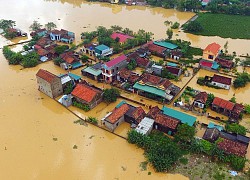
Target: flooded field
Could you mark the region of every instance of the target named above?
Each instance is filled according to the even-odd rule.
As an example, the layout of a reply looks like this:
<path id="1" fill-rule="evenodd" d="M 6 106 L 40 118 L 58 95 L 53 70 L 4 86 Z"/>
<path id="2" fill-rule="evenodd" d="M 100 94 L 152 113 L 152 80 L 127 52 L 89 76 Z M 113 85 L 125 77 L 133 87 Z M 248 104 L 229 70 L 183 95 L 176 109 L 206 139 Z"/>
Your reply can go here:
<path id="1" fill-rule="evenodd" d="M 100 25 L 107 27 L 114 25 L 119 25 L 123 27 L 127 27 L 135 31 L 142 29 L 153 32 L 156 39 L 166 38 L 166 33 L 167 27 L 163 24 L 166 20 L 175 22 L 178 21 L 181 25 L 191 18 L 195 14 L 190 12 L 179 12 L 175 10 L 169 9 L 132 6 L 118 5 L 106 3 L 99 3 L 87 2 L 83 0 L 40 0 L 34 1 L 30 0 L 22 1 L 10 0 L 1 2 L 1 18 L 14 20 L 17 22 L 17 26 L 25 31 L 29 31 L 29 27 L 33 20 L 37 20 L 42 24 L 52 21 L 56 23 L 59 28 L 67 29 L 76 33 L 76 39 L 78 43 L 80 40 L 80 34 L 85 31 L 90 31 L 95 30 L 96 27 Z M 234 50 L 238 54 L 245 54 L 250 52 L 249 40 L 237 39 L 225 39 L 218 37 L 208 37 L 189 34 L 175 29 L 173 38 L 180 38 L 191 42 L 193 46 L 204 48 L 210 43 L 215 42 L 219 43 L 222 47 L 228 40 L 228 51 L 232 53 Z"/>

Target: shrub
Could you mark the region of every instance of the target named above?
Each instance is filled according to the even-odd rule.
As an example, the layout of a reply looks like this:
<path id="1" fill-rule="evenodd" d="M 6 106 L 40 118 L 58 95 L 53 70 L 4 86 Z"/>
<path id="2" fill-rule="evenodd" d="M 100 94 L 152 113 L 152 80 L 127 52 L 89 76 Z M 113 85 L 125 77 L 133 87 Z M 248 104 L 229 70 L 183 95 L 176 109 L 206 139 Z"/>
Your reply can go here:
<path id="1" fill-rule="evenodd" d="M 103 97 L 104 101 L 108 103 L 115 102 L 120 95 L 120 91 L 118 89 L 112 88 L 110 89 L 104 89 L 104 92 Z"/>
<path id="2" fill-rule="evenodd" d="M 90 110 L 90 107 L 88 105 L 80 103 L 81 102 L 73 101 L 72 105 L 76 107 L 85 111 L 86 112 Z"/>
<path id="3" fill-rule="evenodd" d="M 89 57 L 87 55 L 83 55 L 80 59 L 81 59 L 83 63 L 86 63 L 88 61 Z"/>
<path id="4" fill-rule="evenodd" d="M 243 126 L 236 123 L 231 123 L 233 124 L 226 124 L 225 128 L 227 130 L 225 131 L 231 132 L 242 135 L 246 135 L 246 128 Z"/>
<path id="5" fill-rule="evenodd" d="M 54 64 L 58 66 L 61 66 L 59 65 L 65 61 L 62 59 L 63 58 L 58 57 L 54 59 L 53 60 Z"/>
<path id="6" fill-rule="evenodd" d="M 175 22 L 171 27 L 172 29 L 176 29 L 179 28 L 180 24 L 181 23 Z"/>
<path id="7" fill-rule="evenodd" d="M 89 122 L 93 124 L 98 124 L 98 120 L 96 118 L 92 117 L 88 117 L 87 120 Z"/>

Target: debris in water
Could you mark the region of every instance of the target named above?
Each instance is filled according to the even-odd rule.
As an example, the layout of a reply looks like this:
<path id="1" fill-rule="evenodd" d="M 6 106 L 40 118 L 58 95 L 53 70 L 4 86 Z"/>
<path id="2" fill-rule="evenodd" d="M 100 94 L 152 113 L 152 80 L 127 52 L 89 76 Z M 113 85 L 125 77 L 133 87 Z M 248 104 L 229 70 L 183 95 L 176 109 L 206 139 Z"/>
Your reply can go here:
<path id="1" fill-rule="evenodd" d="M 60 18 L 57 20 L 62 20 Z"/>
<path id="2" fill-rule="evenodd" d="M 148 172 L 148 175 L 151 175 L 151 172 Z"/>
<path id="3" fill-rule="evenodd" d="M 73 149 L 77 149 L 78 147 L 79 146 L 75 145 L 74 144 Z"/>
<path id="4" fill-rule="evenodd" d="M 126 167 L 122 166 L 121 167 L 123 171 L 126 171 Z"/>
<path id="5" fill-rule="evenodd" d="M 55 141 L 59 140 L 57 138 L 53 138 L 54 142 Z"/>
<path id="6" fill-rule="evenodd" d="M 93 135 L 88 138 L 91 139 L 96 136 Z"/>

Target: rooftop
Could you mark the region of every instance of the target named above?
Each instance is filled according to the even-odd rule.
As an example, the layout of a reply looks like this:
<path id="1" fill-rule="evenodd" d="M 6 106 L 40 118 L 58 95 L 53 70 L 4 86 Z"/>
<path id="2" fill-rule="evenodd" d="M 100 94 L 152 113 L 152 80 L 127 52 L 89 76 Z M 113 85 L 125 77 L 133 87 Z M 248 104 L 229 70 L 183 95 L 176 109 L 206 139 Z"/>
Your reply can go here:
<path id="1" fill-rule="evenodd" d="M 166 48 L 153 44 L 148 44 L 148 46 L 147 47 L 150 52 L 155 52 L 161 54 L 163 54 L 166 49 Z"/>
<path id="2" fill-rule="evenodd" d="M 124 68 L 119 71 L 119 76 L 124 79 L 128 79 L 130 76 L 132 72 L 126 68 Z"/>
<path id="3" fill-rule="evenodd" d="M 149 65 L 150 61 L 149 59 L 138 57 L 136 60 L 137 65 L 140 66 L 147 67 Z"/>
<path id="4" fill-rule="evenodd" d="M 122 104 L 120 107 L 114 109 L 112 112 L 106 119 L 113 124 L 118 121 L 121 117 L 125 115 L 125 114 L 129 109 L 129 105 L 125 103 L 126 104 Z"/>
<path id="5" fill-rule="evenodd" d="M 227 78 L 229 77 L 222 76 L 215 74 L 214 75 L 212 78 L 212 81 L 217 82 L 222 84 L 231 85 L 232 78 Z"/>
<path id="6" fill-rule="evenodd" d="M 212 104 L 225 109 L 232 110 L 233 110 L 234 106 L 234 103 L 231 102 L 220 98 L 219 97 L 215 97 L 212 103 Z"/>
<path id="7" fill-rule="evenodd" d="M 208 124 L 208 128 L 215 128 L 219 130 L 220 131 L 224 130 L 223 126 L 218 125 L 213 123 L 214 122 L 211 122 Z"/>
<path id="8" fill-rule="evenodd" d="M 149 86 L 145 84 L 146 85 L 139 84 L 141 83 L 136 82 L 133 87 L 134 88 L 140 90 L 142 90 L 146 92 L 160 96 L 165 98 L 166 96 L 166 94 L 164 90 L 156 88 L 156 87 Z"/>
<path id="9" fill-rule="evenodd" d="M 193 126 L 196 120 L 196 117 L 192 116 L 182 112 L 169 108 L 165 106 L 164 105 L 162 109 L 163 113 L 164 114 L 177 119 L 181 121 L 184 125 L 185 123 L 188 124 L 189 126 Z"/>
<path id="10" fill-rule="evenodd" d="M 71 94 L 76 97 L 85 101 L 89 103 L 90 102 L 95 98 L 98 93 L 101 94 L 101 91 L 98 90 L 84 84 L 77 84 L 77 85 L 74 89 Z"/>
<path id="11" fill-rule="evenodd" d="M 123 61 L 125 61 L 127 58 L 124 54 L 107 62 L 104 64 L 108 67 L 112 67 L 117 64 L 118 64 Z"/>
<path id="12" fill-rule="evenodd" d="M 109 47 L 103 44 L 99 45 L 94 48 L 97 49 L 101 51 L 103 51 L 107 49 L 109 49 Z"/>
<path id="13" fill-rule="evenodd" d="M 101 70 L 97 70 L 91 67 L 87 67 L 81 70 L 85 72 L 86 72 L 95 76 L 99 76 L 102 72 Z"/>
<path id="14" fill-rule="evenodd" d="M 117 32 L 114 32 L 111 36 L 111 38 L 115 40 L 117 38 L 119 38 L 119 42 L 123 42 L 122 43 L 127 41 L 127 39 L 132 39 L 135 37 L 129 36 L 129 35 Z"/>
<path id="15" fill-rule="evenodd" d="M 232 60 L 228 60 L 220 58 L 216 58 L 215 60 L 218 64 L 224 68 L 232 69 L 231 68 L 233 67 L 234 63 Z"/>
<path id="16" fill-rule="evenodd" d="M 149 112 L 147 114 L 148 117 L 155 119 L 157 114 L 160 113 L 161 113 L 161 111 L 158 106 L 153 106 L 155 107 L 150 108 Z"/>
<path id="17" fill-rule="evenodd" d="M 146 117 L 142 119 L 142 120 L 138 125 L 135 130 L 140 133 L 145 135 L 152 127 L 154 123 L 154 120 Z"/>
<path id="18" fill-rule="evenodd" d="M 50 83 L 52 83 L 52 82 L 55 78 L 59 78 L 57 76 L 48 71 L 41 69 L 40 68 L 36 75 L 37 76 L 41 78 Z"/>
<path id="19" fill-rule="evenodd" d="M 177 48 L 178 46 L 172 43 L 164 41 L 154 41 L 154 44 L 165 48 L 170 49 L 172 50 Z"/>
<path id="20" fill-rule="evenodd" d="M 172 117 L 164 115 L 165 114 L 157 114 L 155 120 L 155 122 L 162 125 L 162 126 L 170 128 L 174 130 L 175 129 L 176 129 L 180 121 Z"/>
<path id="21" fill-rule="evenodd" d="M 181 69 L 177 67 L 167 66 L 166 67 L 167 71 L 173 74 L 178 75 L 180 73 Z"/>
<path id="22" fill-rule="evenodd" d="M 209 44 L 204 50 L 205 51 L 212 52 L 213 54 L 217 54 L 219 51 L 221 46 L 218 44 L 214 42 L 214 43 Z"/>
<path id="23" fill-rule="evenodd" d="M 211 142 L 213 142 L 217 140 L 219 136 L 220 133 L 218 129 L 216 128 L 207 128 L 203 136 L 203 139 L 207 140 Z"/>
<path id="24" fill-rule="evenodd" d="M 204 105 L 206 103 L 208 96 L 209 95 L 205 92 L 202 92 L 198 93 L 195 97 L 195 101 L 199 101 L 203 103 Z"/>

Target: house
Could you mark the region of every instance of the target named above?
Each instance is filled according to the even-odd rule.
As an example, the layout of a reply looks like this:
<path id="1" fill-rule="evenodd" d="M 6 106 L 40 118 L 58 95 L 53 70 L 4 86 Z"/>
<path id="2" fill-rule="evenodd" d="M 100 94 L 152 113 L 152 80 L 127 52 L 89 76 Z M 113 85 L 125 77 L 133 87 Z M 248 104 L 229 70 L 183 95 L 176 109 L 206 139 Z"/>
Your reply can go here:
<path id="1" fill-rule="evenodd" d="M 55 30 L 57 29 L 53 30 L 50 33 L 50 39 L 53 41 L 60 41 L 66 43 L 71 43 L 73 42 L 75 38 L 75 34 L 74 33 L 63 29 L 59 30 Z"/>
<path id="2" fill-rule="evenodd" d="M 216 128 L 207 128 L 202 138 L 208 141 L 213 143 L 214 142 L 219 138 L 220 131 Z"/>
<path id="3" fill-rule="evenodd" d="M 118 4 L 119 2 L 119 0 L 110 0 L 110 3 L 113 4 Z"/>
<path id="4" fill-rule="evenodd" d="M 244 106 L 241 104 L 235 103 L 235 104 L 231 113 L 231 114 L 230 118 L 238 120 L 236 119 L 239 119 L 241 115 L 244 111 Z"/>
<path id="5" fill-rule="evenodd" d="M 203 51 L 203 59 L 205 60 L 214 61 L 217 56 L 219 55 L 221 46 L 219 44 L 215 43 L 212 43 L 208 45 Z"/>
<path id="6" fill-rule="evenodd" d="M 178 48 L 178 46 L 174 44 L 169 42 L 163 41 L 159 40 L 161 41 L 155 41 L 152 43 L 158 46 L 162 46 L 161 47 L 165 48 L 170 51 L 170 50 L 174 50 Z"/>
<path id="7" fill-rule="evenodd" d="M 141 80 L 135 83 L 133 86 L 134 89 L 137 94 L 157 100 L 162 101 L 171 102 L 176 95 L 177 95 L 180 90 L 180 88 L 171 83 L 168 79 L 163 78 L 153 75 L 146 73 L 145 73 L 141 76 Z"/>
<path id="8" fill-rule="evenodd" d="M 153 64 L 151 68 L 154 74 L 160 76 L 161 76 L 163 68 L 163 67 L 159 65 Z"/>
<path id="9" fill-rule="evenodd" d="M 230 117 L 232 113 L 232 111 L 234 107 L 234 103 L 231 102 L 220 98 L 219 97 L 215 97 L 212 103 L 212 108 L 211 108 L 212 110 L 217 112 L 221 114 L 223 114 Z"/>
<path id="10" fill-rule="evenodd" d="M 15 37 L 21 37 L 19 36 L 26 37 L 27 35 L 27 33 L 18 28 L 8 28 L 7 30 L 8 34 L 12 34 L 14 38 Z"/>
<path id="11" fill-rule="evenodd" d="M 43 92 L 43 93 L 52 98 L 55 98 L 63 94 L 63 90 L 60 78 L 53 74 L 48 71 L 41 69 L 37 72 L 36 76 L 38 85 L 38 87 L 39 91 Z"/>
<path id="12" fill-rule="evenodd" d="M 43 29 L 39 29 L 36 31 L 30 33 L 32 34 L 29 34 L 33 37 L 34 36 L 45 37 L 43 36 L 47 35 L 48 31 L 44 28 Z"/>
<path id="13" fill-rule="evenodd" d="M 120 70 L 117 74 L 117 80 L 123 82 L 129 82 L 130 84 L 134 84 L 135 82 L 139 80 L 140 76 L 137 74 L 131 71 L 126 68 L 124 68 Z"/>
<path id="14" fill-rule="evenodd" d="M 174 59 L 175 60 L 179 60 L 183 55 L 181 51 L 179 50 L 171 50 L 170 53 L 170 58 Z"/>
<path id="15" fill-rule="evenodd" d="M 102 72 L 101 67 L 102 69 L 102 63 L 98 63 L 92 66 L 87 67 L 81 70 L 83 76 L 87 76 L 87 77 L 92 79 L 98 81 L 102 79 Z"/>
<path id="16" fill-rule="evenodd" d="M 129 105 L 129 110 L 125 113 L 124 118 L 125 122 L 127 122 L 132 125 L 133 124 L 138 125 L 141 121 L 146 115 L 145 111 L 141 108 L 143 107 L 135 107 L 131 105 Z"/>
<path id="17" fill-rule="evenodd" d="M 36 43 L 36 45 L 40 46 L 40 47 L 45 49 L 46 48 L 54 44 L 54 42 L 48 38 L 47 37 L 43 37 L 39 39 Z"/>
<path id="18" fill-rule="evenodd" d="M 215 59 L 215 63 L 216 61 L 220 66 L 220 67 L 225 69 L 229 69 L 233 68 L 234 64 L 235 63 L 231 60 L 224 59 L 216 57 L 218 58 Z"/>
<path id="19" fill-rule="evenodd" d="M 61 80 L 62 88 L 63 86 L 63 90 L 65 93 L 65 89 L 70 85 L 72 85 L 72 87 L 76 84 L 74 82 L 68 74 L 62 74 L 58 76 Z"/>
<path id="20" fill-rule="evenodd" d="M 93 43 L 88 43 L 90 44 L 86 44 L 79 50 L 82 52 L 86 54 L 89 54 L 91 56 L 95 56 L 95 48 L 97 45 Z"/>
<path id="21" fill-rule="evenodd" d="M 139 133 L 144 134 L 142 135 L 147 135 L 151 133 L 149 132 L 151 132 L 153 128 L 154 120 L 146 117 L 142 119 L 142 120 L 138 125 L 135 130 L 136 131 Z"/>
<path id="22" fill-rule="evenodd" d="M 91 109 L 98 105 L 102 100 L 102 91 L 94 87 L 89 86 L 89 85 L 81 83 L 80 83 L 76 85 L 76 86 L 71 93 L 72 97 L 73 95 L 74 100 L 78 102 L 89 106 L 90 110 Z"/>
<path id="23" fill-rule="evenodd" d="M 169 116 L 178 120 L 181 121 L 182 124 L 186 124 L 190 126 L 193 126 L 196 120 L 196 117 L 190 115 L 176 110 L 169 108 L 165 106 L 163 106 L 162 110 L 163 114 Z"/>
<path id="24" fill-rule="evenodd" d="M 182 71 L 182 69 L 177 67 L 167 66 L 165 67 L 168 72 L 177 77 L 179 77 L 181 75 Z"/>
<path id="25" fill-rule="evenodd" d="M 208 99 L 208 94 L 205 92 L 199 92 L 195 97 L 193 104 L 195 107 L 202 108 L 202 109 L 205 108 L 207 99 Z"/>
<path id="26" fill-rule="evenodd" d="M 64 62 L 60 64 L 61 67 L 66 70 L 69 69 L 75 69 L 79 68 L 83 66 L 77 54 L 76 55 L 73 51 L 70 51 L 66 52 L 60 55 L 60 58 L 63 59 Z"/>
<path id="27" fill-rule="evenodd" d="M 43 62 L 47 61 L 48 59 L 49 52 L 48 51 L 44 49 L 39 46 L 35 46 L 35 49 L 37 53 L 39 56 L 39 60 Z"/>
<path id="28" fill-rule="evenodd" d="M 227 78 L 229 77 L 222 76 L 215 74 L 214 75 L 211 80 L 211 84 L 218 87 L 225 89 L 230 89 L 232 78 Z"/>
<path id="29" fill-rule="evenodd" d="M 168 134 L 171 135 L 177 131 L 177 127 L 180 122 L 180 121 L 172 117 L 164 115 L 160 113 L 156 115 L 155 121 L 154 128 L 158 130 Z"/>
<path id="30" fill-rule="evenodd" d="M 200 60 L 199 64 L 199 68 L 201 68 L 211 71 L 217 71 L 220 66 L 216 61 L 210 62 L 212 61 L 204 60 Z"/>
<path id="31" fill-rule="evenodd" d="M 151 63 L 151 61 L 150 60 L 146 58 L 138 57 L 136 60 L 136 62 L 137 66 L 145 69 L 149 67 L 150 67 Z"/>
<path id="32" fill-rule="evenodd" d="M 107 62 L 102 65 L 102 75 L 105 82 L 110 83 L 114 80 L 115 80 L 118 72 L 123 68 L 127 66 L 127 58 L 124 54 Z"/>
<path id="33" fill-rule="evenodd" d="M 99 57 L 100 55 L 102 57 L 110 55 L 113 53 L 113 48 L 111 48 L 107 46 L 102 44 L 103 45 L 99 45 L 94 48 L 95 54 L 95 56 Z"/>
<path id="34" fill-rule="evenodd" d="M 163 47 L 153 44 L 153 42 L 149 42 L 146 47 L 149 52 L 153 55 L 155 55 L 159 57 L 165 58 L 167 56 L 167 52 L 166 54 L 167 49 Z"/>
<path id="35" fill-rule="evenodd" d="M 77 83 L 81 82 L 82 79 L 80 78 L 82 77 L 75 74 L 69 72 L 66 74 L 62 74 L 58 75 L 58 77 L 62 77 L 66 75 L 68 75 L 72 81 L 73 84 L 79 84 Z"/>
<path id="36" fill-rule="evenodd" d="M 134 37 L 128 35 L 123 33 L 116 32 L 112 33 L 110 37 L 114 40 L 116 41 L 117 39 L 120 44 L 124 44 L 128 39 L 133 39 Z"/>
<path id="37" fill-rule="evenodd" d="M 129 110 L 129 105 L 125 103 L 117 107 L 111 112 L 106 115 L 102 120 L 103 121 L 103 125 L 105 125 L 109 130 L 113 132 L 116 128 L 117 127 L 123 122 L 124 122 L 124 117 L 125 113 Z"/>
<path id="38" fill-rule="evenodd" d="M 161 108 L 160 110 L 158 106 L 153 106 L 155 107 L 150 107 L 148 114 L 147 112 L 147 117 L 152 118 L 150 119 L 155 119 L 157 114 L 162 113 Z"/>

